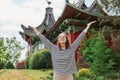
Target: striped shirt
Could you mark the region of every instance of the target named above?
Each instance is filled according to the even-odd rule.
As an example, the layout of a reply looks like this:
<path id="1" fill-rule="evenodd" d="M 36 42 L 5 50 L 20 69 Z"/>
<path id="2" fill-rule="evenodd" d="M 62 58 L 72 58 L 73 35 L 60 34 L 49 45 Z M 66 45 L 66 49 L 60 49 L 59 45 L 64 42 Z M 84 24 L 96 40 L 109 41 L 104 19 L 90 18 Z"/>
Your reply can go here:
<path id="1" fill-rule="evenodd" d="M 46 47 L 47 48 L 50 50 L 52 59 L 53 69 L 55 73 L 60 74 L 73 74 L 77 72 L 77 69 L 75 61 L 75 54 L 74 54 L 77 48 L 85 35 L 85 31 L 84 30 L 72 44 L 70 49 L 68 49 L 60 50 L 58 46 L 55 45 L 51 42 L 43 35 L 41 33 L 37 34 Z"/>

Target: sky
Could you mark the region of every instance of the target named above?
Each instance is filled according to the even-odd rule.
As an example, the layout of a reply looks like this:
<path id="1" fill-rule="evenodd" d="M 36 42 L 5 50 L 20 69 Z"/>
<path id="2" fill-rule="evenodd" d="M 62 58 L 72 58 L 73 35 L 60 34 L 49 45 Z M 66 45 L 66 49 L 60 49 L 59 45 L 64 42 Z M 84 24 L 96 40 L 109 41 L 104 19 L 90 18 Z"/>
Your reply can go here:
<path id="1" fill-rule="evenodd" d="M 20 25 L 23 24 L 26 26 L 30 25 L 35 27 L 39 25 L 40 25 L 44 18 L 45 14 L 45 8 L 49 6 L 48 5 L 46 1 L 47 0 L 2 0 L 0 3 L 0 37 L 8 37 L 10 38 L 14 36 L 18 39 L 17 40 L 21 42 L 21 46 L 25 48 L 25 49 L 20 59 L 23 60 L 24 60 L 25 56 L 25 52 L 27 49 L 28 44 L 23 40 L 19 33 L 19 31 L 23 32 L 23 31 Z M 53 9 L 55 20 L 59 19 L 58 18 L 62 13 L 63 9 L 65 5 L 65 0 L 48 0 L 52 2 L 51 7 L 53 7 Z M 94 1 L 92 0 L 85 0 L 85 4 L 86 2 L 87 6 L 91 6 L 89 5 Z M 71 3 L 73 3 L 73 1 L 78 1 L 76 0 L 70 0 Z"/>

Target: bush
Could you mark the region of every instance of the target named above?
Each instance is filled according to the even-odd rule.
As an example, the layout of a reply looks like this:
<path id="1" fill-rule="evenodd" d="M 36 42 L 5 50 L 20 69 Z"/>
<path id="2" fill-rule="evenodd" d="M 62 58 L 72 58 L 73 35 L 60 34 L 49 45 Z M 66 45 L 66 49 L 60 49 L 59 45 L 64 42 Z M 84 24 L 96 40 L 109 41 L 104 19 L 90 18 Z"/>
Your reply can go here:
<path id="1" fill-rule="evenodd" d="M 5 68 L 8 69 L 14 69 L 15 68 L 13 64 L 14 63 L 8 62 L 7 61 Z"/>
<path id="2" fill-rule="evenodd" d="M 50 52 L 46 49 L 41 49 L 43 50 L 40 50 L 35 53 L 30 57 L 29 62 L 29 68 L 32 69 L 36 69 L 47 68 L 45 69 L 49 68 L 52 68 L 51 56 Z"/>
<path id="3" fill-rule="evenodd" d="M 108 47 L 107 42 L 106 42 L 104 37 L 101 35 L 97 35 L 99 36 L 91 36 L 91 37 L 90 39 L 85 41 L 83 48 L 83 54 L 85 59 L 89 64 L 92 72 L 93 72 L 97 75 L 103 75 L 110 72 L 112 70 L 115 63 L 112 57 L 113 54 L 111 49 L 109 48 Z"/>
<path id="4" fill-rule="evenodd" d="M 39 58 L 41 57 L 41 54 L 39 53 L 35 53 L 30 57 L 29 62 L 29 69 L 39 69 L 40 67 L 39 60 L 40 62 Z"/>
<path id="5" fill-rule="evenodd" d="M 115 33 L 111 34 L 111 41 L 112 43 L 110 47 L 114 52 L 114 56 L 113 54 L 114 57 L 114 60 L 116 64 L 115 64 L 114 68 L 118 73 L 120 70 L 120 34 L 119 36 L 120 32 Z"/>
<path id="6" fill-rule="evenodd" d="M 90 78 L 91 74 L 92 75 L 89 69 L 85 68 L 83 68 L 78 71 L 76 76 L 78 80 L 82 78 Z"/>
<path id="7" fill-rule="evenodd" d="M 114 68 L 118 73 L 120 70 L 120 53 L 114 53 L 113 57 L 114 55 L 115 66 L 114 64 Z"/>
<path id="8" fill-rule="evenodd" d="M 6 64 L 2 61 L 0 61 L 0 69 L 2 69 L 6 66 L 3 66 Z"/>
<path id="9" fill-rule="evenodd" d="M 32 55 L 30 55 L 26 58 L 25 63 L 25 68 L 28 69 L 29 69 L 29 60 Z"/>
<path id="10" fill-rule="evenodd" d="M 107 80 L 102 76 L 98 76 L 97 75 L 96 80 Z"/>
<path id="11" fill-rule="evenodd" d="M 106 74 L 105 77 L 106 79 L 111 80 L 120 80 L 120 72 L 116 73 L 117 72 L 114 72 L 110 74 Z"/>
<path id="12" fill-rule="evenodd" d="M 74 80 L 106 80 L 104 76 L 97 76 L 90 71 L 90 69 L 86 68 L 81 68 L 83 69 L 79 69 L 77 73 L 77 74 L 74 75 Z"/>
<path id="13" fill-rule="evenodd" d="M 90 70 L 86 68 L 84 68 L 80 69 L 77 73 L 77 76 L 80 77 L 84 76 L 85 77 L 90 77 L 91 75 L 91 74 Z"/>

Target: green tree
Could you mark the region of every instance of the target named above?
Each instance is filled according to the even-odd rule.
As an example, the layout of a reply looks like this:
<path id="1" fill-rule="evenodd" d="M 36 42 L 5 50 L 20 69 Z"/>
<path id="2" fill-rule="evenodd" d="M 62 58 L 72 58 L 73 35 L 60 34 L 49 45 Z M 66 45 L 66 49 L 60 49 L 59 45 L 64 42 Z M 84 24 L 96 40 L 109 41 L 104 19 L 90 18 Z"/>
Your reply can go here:
<path id="1" fill-rule="evenodd" d="M 4 39 L 2 38 L 0 38 L 0 69 L 5 67 L 4 65 L 6 58 L 5 60 L 6 52 L 6 47 L 4 45 Z"/>
<path id="2" fill-rule="evenodd" d="M 6 58 L 7 62 L 9 62 L 14 63 L 17 59 L 18 61 L 19 56 L 20 58 L 21 52 L 23 49 L 20 44 L 20 42 L 16 40 L 16 37 L 13 37 L 9 39 L 10 38 L 7 38 L 5 39 L 6 47 L 6 53 L 7 51 Z"/>
<path id="3" fill-rule="evenodd" d="M 120 15 L 120 0 L 93 0 L 96 1 L 97 3 L 99 3 L 97 4 L 99 6 L 106 11 L 104 11 L 110 14 L 112 13 L 113 16 L 113 13 L 114 13 L 114 15 Z M 67 3 L 68 3 L 70 2 L 73 1 L 73 4 L 75 4 L 76 6 L 79 6 L 81 2 L 81 0 L 66 0 Z M 90 0 L 91 2 L 92 0 Z M 87 0 L 84 0 L 87 1 Z M 99 5 L 98 4 L 99 4 Z M 99 8 L 100 9 L 100 8 Z"/>
<path id="4" fill-rule="evenodd" d="M 17 41 L 15 37 L 11 37 L 13 38 L 0 38 L 0 68 L 13 68 L 13 65 L 15 61 L 17 61 L 20 56 L 21 53 L 21 49 L 22 51 L 23 49 L 20 44 L 21 43 Z"/>
<path id="5" fill-rule="evenodd" d="M 96 0 L 100 2 L 100 6 L 101 4 L 103 8 L 106 9 L 107 12 L 112 12 L 113 13 L 120 14 L 120 0 Z"/>
<path id="6" fill-rule="evenodd" d="M 83 47 L 83 52 L 85 60 L 87 61 L 90 67 L 92 72 L 93 72 L 97 75 L 103 75 L 110 72 L 113 68 L 113 67 L 115 64 L 113 57 L 113 54 L 112 49 L 109 48 L 107 43 L 104 37 L 100 34 L 99 35 L 91 36 L 90 39 L 86 40 Z"/>

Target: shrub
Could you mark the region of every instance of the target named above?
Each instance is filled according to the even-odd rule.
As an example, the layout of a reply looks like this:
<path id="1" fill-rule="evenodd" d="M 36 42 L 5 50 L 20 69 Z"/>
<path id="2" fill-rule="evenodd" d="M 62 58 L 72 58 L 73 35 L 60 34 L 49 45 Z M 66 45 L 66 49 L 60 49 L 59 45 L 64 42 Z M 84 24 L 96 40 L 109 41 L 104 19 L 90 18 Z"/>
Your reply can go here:
<path id="1" fill-rule="evenodd" d="M 87 68 L 81 68 L 83 69 L 79 69 L 77 73 L 78 74 L 72 75 L 74 76 L 74 80 L 106 80 L 104 76 L 97 76 L 91 72 L 91 70 Z"/>
<path id="2" fill-rule="evenodd" d="M 77 78 L 84 77 L 90 78 L 91 74 L 90 70 L 86 68 L 84 68 L 80 69 L 77 73 Z"/>
<path id="3" fill-rule="evenodd" d="M 29 68 L 31 69 L 35 69 L 48 68 L 52 68 L 51 56 L 50 52 L 46 49 L 41 49 L 43 50 L 40 50 L 35 53 L 30 57 L 29 62 Z"/>
<path id="4" fill-rule="evenodd" d="M 38 58 L 40 58 L 42 54 L 38 53 L 35 53 L 30 57 L 29 62 L 29 69 L 39 69 L 40 67 L 39 68 L 40 64 L 39 63 L 40 59 Z"/>
<path id="5" fill-rule="evenodd" d="M 114 64 L 114 68 L 118 73 L 120 70 L 120 52 L 118 53 L 116 53 L 112 56 L 114 56 L 115 66 Z"/>
<path id="6" fill-rule="evenodd" d="M 28 69 L 29 69 L 29 63 L 30 57 L 33 55 L 29 55 L 29 57 L 28 55 L 25 61 L 25 68 Z"/>
<path id="7" fill-rule="evenodd" d="M 97 80 L 97 79 L 96 75 L 93 74 L 90 69 L 86 68 L 81 68 L 83 69 L 79 69 L 77 73 L 74 75 L 73 74 L 74 80 Z"/>
<path id="8" fill-rule="evenodd" d="M 2 61 L 0 61 L 0 69 L 2 69 L 6 66 L 3 66 L 6 64 Z"/>
<path id="9" fill-rule="evenodd" d="M 14 67 L 13 63 L 9 62 L 7 62 L 5 68 L 8 69 L 14 69 Z"/>
<path id="10" fill-rule="evenodd" d="M 113 54 L 114 57 L 114 60 L 116 64 L 115 65 L 114 67 L 116 71 L 119 71 L 120 69 L 120 32 L 116 32 L 118 33 L 111 34 L 111 41 L 112 43 L 110 47 L 114 52 L 114 56 Z"/>
<path id="11" fill-rule="evenodd" d="M 112 72 L 114 73 L 108 74 L 105 75 L 106 79 L 111 80 L 120 80 L 120 72 L 116 73 L 117 72 Z"/>
<path id="12" fill-rule="evenodd" d="M 107 80 L 102 76 L 98 76 L 97 75 L 96 80 Z"/>
<path id="13" fill-rule="evenodd" d="M 109 73 L 113 67 L 115 63 L 112 57 L 112 53 L 113 54 L 111 49 L 109 48 L 108 47 L 107 42 L 106 42 L 104 37 L 103 36 L 99 34 L 100 35 L 95 36 L 91 36 L 91 37 L 90 39 L 85 41 L 83 48 L 83 52 L 85 60 L 89 63 L 92 73 L 93 72 L 97 75 L 104 75 L 105 73 Z"/>

